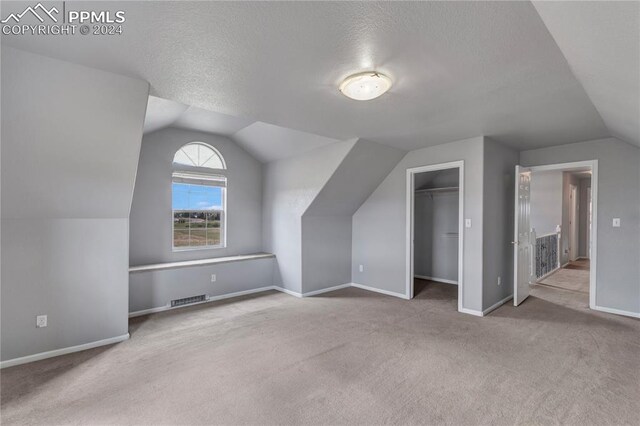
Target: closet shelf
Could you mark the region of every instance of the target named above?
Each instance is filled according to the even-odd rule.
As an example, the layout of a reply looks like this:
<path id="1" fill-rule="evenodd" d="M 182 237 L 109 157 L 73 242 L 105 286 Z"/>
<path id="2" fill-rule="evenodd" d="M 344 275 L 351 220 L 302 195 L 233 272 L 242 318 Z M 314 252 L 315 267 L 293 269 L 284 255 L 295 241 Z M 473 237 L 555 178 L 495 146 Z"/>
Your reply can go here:
<path id="1" fill-rule="evenodd" d="M 459 188 L 460 187 L 444 187 L 440 188 L 432 188 L 416 190 L 415 192 L 418 193 L 435 193 L 454 192 L 458 192 Z"/>

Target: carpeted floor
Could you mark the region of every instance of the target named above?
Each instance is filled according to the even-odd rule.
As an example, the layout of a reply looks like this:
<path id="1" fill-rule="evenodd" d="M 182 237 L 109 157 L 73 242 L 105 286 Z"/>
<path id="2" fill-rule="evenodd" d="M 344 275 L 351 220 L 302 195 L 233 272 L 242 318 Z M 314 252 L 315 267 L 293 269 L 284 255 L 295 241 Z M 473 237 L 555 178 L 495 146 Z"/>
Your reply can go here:
<path id="1" fill-rule="evenodd" d="M 484 319 L 456 312 L 455 285 L 428 283 L 415 300 L 408 301 L 352 288 L 302 300 L 275 291 L 137 318 L 131 321 L 131 340 L 115 345 L 1 370 L 1 413 L 3 424 L 447 424 L 464 425 L 491 424 L 640 424 L 640 320 L 587 310 L 587 295 L 540 286 L 533 287 L 531 296 L 518 309 L 507 303 Z"/>
<path id="2" fill-rule="evenodd" d="M 590 287 L 590 282 L 589 259 L 583 260 L 573 261 L 537 283 L 566 290 L 568 290 L 580 292 L 588 294 Z"/>

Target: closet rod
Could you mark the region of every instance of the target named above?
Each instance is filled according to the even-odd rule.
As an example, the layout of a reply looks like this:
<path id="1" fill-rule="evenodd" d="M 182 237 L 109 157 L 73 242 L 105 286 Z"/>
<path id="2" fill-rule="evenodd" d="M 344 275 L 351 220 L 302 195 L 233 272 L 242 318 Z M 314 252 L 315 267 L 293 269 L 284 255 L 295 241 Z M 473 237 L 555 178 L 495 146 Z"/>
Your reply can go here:
<path id="1" fill-rule="evenodd" d="M 433 188 L 416 190 L 415 192 L 418 193 L 423 193 L 444 192 L 457 192 L 459 189 L 459 187 L 445 187 L 441 188 Z"/>

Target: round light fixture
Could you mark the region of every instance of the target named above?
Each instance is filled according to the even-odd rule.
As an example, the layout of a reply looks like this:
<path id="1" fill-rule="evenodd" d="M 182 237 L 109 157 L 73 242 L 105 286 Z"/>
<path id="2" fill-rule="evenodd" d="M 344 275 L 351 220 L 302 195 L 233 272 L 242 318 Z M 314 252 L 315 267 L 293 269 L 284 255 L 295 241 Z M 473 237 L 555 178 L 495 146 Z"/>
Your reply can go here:
<path id="1" fill-rule="evenodd" d="M 352 99 L 362 101 L 374 99 L 380 96 L 389 90 L 392 84 L 391 79 L 387 76 L 378 72 L 373 71 L 369 71 L 352 75 L 348 77 L 340 84 L 339 89 L 344 95 Z"/>

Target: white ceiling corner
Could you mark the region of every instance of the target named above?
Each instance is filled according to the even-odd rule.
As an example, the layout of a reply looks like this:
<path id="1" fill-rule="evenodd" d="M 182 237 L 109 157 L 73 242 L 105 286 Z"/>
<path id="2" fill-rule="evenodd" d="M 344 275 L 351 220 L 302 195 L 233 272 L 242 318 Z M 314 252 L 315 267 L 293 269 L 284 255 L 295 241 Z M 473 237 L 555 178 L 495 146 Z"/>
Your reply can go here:
<path id="1" fill-rule="evenodd" d="M 251 124 L 253 120 L 241 118 L 219 113 L 191 106 L 172 124 L 176 127 L 223 135 L 230 135 Z"/>
<path id="2" fill-rule="evenodd" d="M 341 141 L 309 133 L 261 122 L 255 122 L 239 131 L 231 136 L 233 140 L 260 161 L 265 163 L 301 154 L 320 147 Z"/>
<path id="3" fill-rule="evenodd" d="M 149 96 L 144 125 L 144 134 L 149 133 L 171 125 L 174 122 L 188 109 L 188 106 L 180 103 L 152 96 Z"/>

